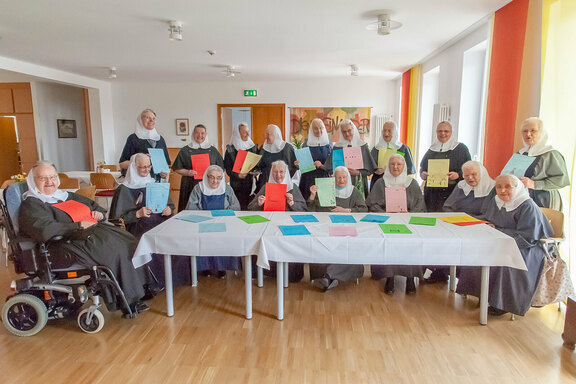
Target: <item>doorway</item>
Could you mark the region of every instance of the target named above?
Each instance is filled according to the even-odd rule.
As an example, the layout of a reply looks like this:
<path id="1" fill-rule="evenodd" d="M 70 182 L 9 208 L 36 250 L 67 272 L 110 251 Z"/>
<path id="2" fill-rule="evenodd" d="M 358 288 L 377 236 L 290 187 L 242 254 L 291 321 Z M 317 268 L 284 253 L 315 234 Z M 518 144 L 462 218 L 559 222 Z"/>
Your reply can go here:
<path id="1" fill-rule="evenodd" d="M 20 154 L 19 156 L 20 151 L 17 132 L 16 119 L 14 116 L 0 116 L 0 140 L 3 148 L 0 152 L 0 183 L 11 178 L 11 176 L 21 173 Z"/>

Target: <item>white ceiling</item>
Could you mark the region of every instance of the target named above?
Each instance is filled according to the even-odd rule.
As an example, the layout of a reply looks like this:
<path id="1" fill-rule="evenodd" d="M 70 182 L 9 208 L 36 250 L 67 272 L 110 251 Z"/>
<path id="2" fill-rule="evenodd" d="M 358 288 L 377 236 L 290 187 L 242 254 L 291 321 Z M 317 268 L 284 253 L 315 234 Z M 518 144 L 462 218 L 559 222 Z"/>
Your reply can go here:
<path id="1" fill-rule="evenodd" d="M 468 28 L 509 2 L 509 0 L 226 0 L 5 0 L 0 2 L 0 55 L 99 79 L 107 80 L 107 66 L 117 66 L 118 81 L 133 81 L 174 82 L 228 80 L 221 72 L 228 65 L 235 65 L 241 73 L 235 78 L 250 81 L 286 81 L 313 78 L 332 78 L 350 76 L 350 64 L 358 64 L 360 76 L 391 79 L 439 49 Z M 390 10 L 393 18 L 404 25 L 386 37 L 365 29 L 382 9 Z M 169 41 L 167 28 L 169 19 L 183 21 L 183 42 Z M 207 50 L 216 50 L 215 56 L 208 55 Z"/>

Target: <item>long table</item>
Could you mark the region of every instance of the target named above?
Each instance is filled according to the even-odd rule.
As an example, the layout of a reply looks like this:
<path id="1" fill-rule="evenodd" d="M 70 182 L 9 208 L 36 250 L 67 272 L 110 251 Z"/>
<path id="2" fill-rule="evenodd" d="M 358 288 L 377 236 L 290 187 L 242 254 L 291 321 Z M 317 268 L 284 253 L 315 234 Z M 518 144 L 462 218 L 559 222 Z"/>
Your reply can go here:
<path id="1" fill-rule="evenodd" d="M 315 223 L 303 223 L 312 235 L 283 236 L 278 225 L 296 225 L 291 216 L 306 213 L 282 212 L 261 212 L 257 213 L 271 220 L 265 223 L 247 224 L 233 216 L 212 218 L 209 211 L 184 211 L 145 234 L 142 238 L 134 257 L 134 266 L 142 265 L 152 253 L 165 254 L 167 310 L 169 316 L 174 315 L 173 304 L 170 255 L 207 256 L 245 256 L 246 317 L 251 319 L 251 267 L 249 255 L 258 255 L 258 266 L 268 269 L 270 260 L 278 262 L 277 274 L 278 308 L 277 319 L 283 319 L 283 290 L 286 285 L 286 262 L 315 263 L 413 265 L 482 266 L 482 284 L 480 302 L 480 324 L 487 325 L 489 267 L 502 266 L 526 270 L 525 264 L 514 239 L 487 225 L 458 226 L 438 220 L 434 226 L 408 224 L 412 216 L 440 217 L 445 216 L 460 216 L 464 213 L 390 214 L 378 214 L 389 217 L 386 224 L 404 224 L 411 230 L 412 234 L 384 234 L 378 224 L 360 221 L 367 213 L 352 214 L 356 224 L 332 224 L 330 217 L 334 213 L 312 213 L 319 221 Z M 212 219 L 208 222 L 225 222 L 227 227 L 226 233 L 198 233 L 198 224 L 181 221 L 177 218 L 189 214 L 203 215 Z M 355 226 L 358 236 L 335 237 L 329 235 L 330 226 Z M 237 216 L 251 215 L 255 212 L 236 212 Z"/>

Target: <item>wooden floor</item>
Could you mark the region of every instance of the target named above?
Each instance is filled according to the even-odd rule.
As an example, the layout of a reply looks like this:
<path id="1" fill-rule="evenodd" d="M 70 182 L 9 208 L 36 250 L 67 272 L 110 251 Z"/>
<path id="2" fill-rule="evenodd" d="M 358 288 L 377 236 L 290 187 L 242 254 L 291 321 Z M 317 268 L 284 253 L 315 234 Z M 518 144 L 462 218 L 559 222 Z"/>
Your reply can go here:
<path id="1" fill-rule="evenodd" d="M 554 305 L 532 310 L 512 323 L 508 317 L 490 318 L 488 326 L 478 325 L 477 298 L 464 298 L 449 292 L 446 284 L 420 286 L 416 296 L 405 296 L 402 290 L 405 282 L 398 277 L 396 294 L 390 297 L 383 293 L 381 283 L 365 278 L 358 284 L 343 284 L 327 294 L 318 292 L 307 282 L 291 285 L 286 291 L 285 321 L 275 320 L 276 288 L 274 280 L 266 279 L 264 288 L 254 287 L 254 316 L 251 321 L 244 318 L 243 277 L 230 275 L 226 280 L 202 277 L 198 287 L 178 287 L 175 292 L 176 314 L 172 319 L 165 316 L 165 299 L 163 293 L 150 302 L 152 309 L 133 320 L 125 320 L 117 313 L 105 313 L 106 324 L 100 333 L 93 335 L 83 334 L 72 319 L 52 321 L 36 336 L 25 338 L 13 336 L 2 327 L 0 331 L 0 383 L 343 383 L 564 383 L 576 382 L 576 354 L 562 346 L 564 311 L 558 312 Z M 2 266 L 0 270 L 0 296 L 7 297 L 11 272 Z"/>

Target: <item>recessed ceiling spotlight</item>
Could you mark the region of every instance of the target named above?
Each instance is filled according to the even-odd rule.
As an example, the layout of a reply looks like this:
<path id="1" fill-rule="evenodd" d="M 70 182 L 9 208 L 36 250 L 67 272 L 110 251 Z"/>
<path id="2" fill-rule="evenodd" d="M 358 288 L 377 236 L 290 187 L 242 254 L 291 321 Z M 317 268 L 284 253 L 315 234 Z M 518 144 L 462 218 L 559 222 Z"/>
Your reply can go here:
<path id="1" fill-rule="evenodd" d="M 227 66 L 226 70 L 222 71 L 226 76 L 232 78 L 236 76 L 236 74 L 240 74 L 242 72 L 237 71 L 235 66 Z"/>
<path id="2" fill-rule="evenodd" d="M 116 79 L 117 77 L 117 68 L 115 67 L 109 67 L 109 71 L 108 76 L 109 79 Z"/>
<path id="3" fill-rule="evenodd" d="M 366 26 L 366 29 L 371 30 L 376 30 L 379 35 L 386 35 L 390 34 L 390 31 L 401 27 L 403 25 L 397 21 L 391 20 L 389 14 L 379 14 L 378 17 L 378 21 L 372 23 Z"/>
<path id="4" fill-rule="evenodd" d="M 169 39 L 171 40 L 182 41 L 182 22 L 173 20 L 169 22 Z"/>
<path id="5" fill-rule="evenodd" d="M 351 72 L 351 76 L 357 76 L 359 75 L 358 70 L 358 66 L 355 64 L 351 65 L 350 66 Z"/>

